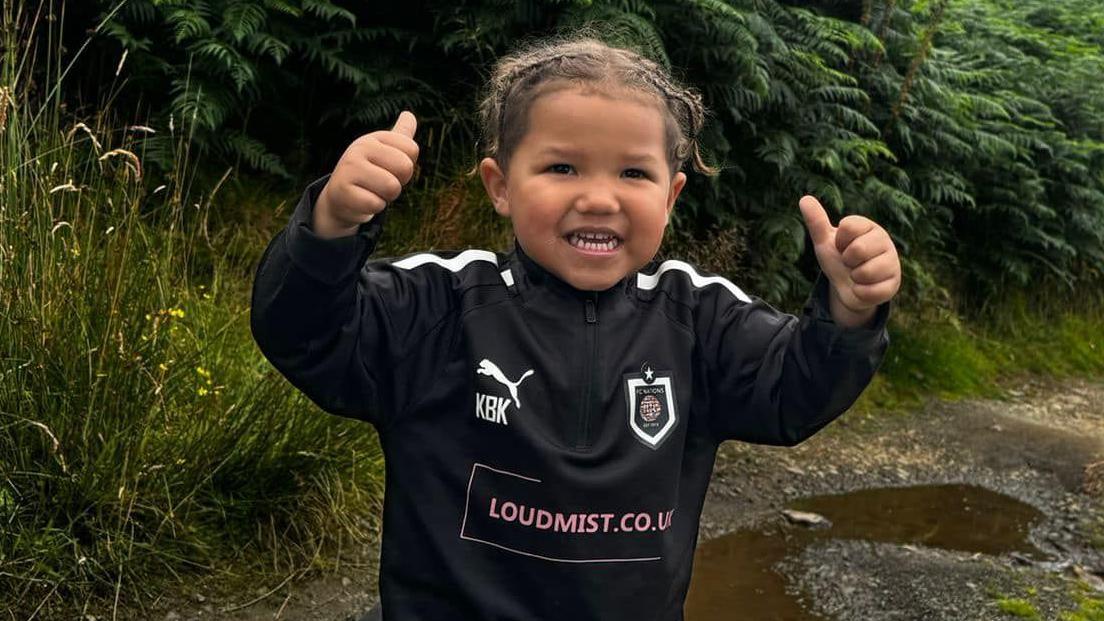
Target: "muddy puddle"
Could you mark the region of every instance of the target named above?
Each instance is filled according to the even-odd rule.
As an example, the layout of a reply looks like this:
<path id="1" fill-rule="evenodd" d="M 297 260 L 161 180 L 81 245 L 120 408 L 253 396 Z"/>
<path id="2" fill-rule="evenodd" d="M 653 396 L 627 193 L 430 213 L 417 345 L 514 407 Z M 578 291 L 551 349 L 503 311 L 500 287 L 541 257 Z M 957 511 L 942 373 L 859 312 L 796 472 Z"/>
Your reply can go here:
<path id="1" fill-rule="evenodd" d="M 786 593 L 786 580 L 771 568 L 785 557 L 799 554 L 804 547 L 820 539 L 860 539 L 869 541 L 919 545 L 992 555 L 1016 552 L 1040 560 L 1048 558 L 1026 540 L 1031 527 L 1044 516 L 1037 509 L 1015 499 L 972 485 L 938 485 L 901 488 L 868 489 L 846 494 L 799 499 L 788 505 L 788 509 L 819 514 L 831 522 L 830 526 L 814 527 L 790 525 L 759 531 L 740 531 L 703 543 L 696 552 L 693 577 L 685 609 L 686 621 L 711 621 L 734 618 L 779 621 L 830 621 L 803 609 L 796 597 Z"/>

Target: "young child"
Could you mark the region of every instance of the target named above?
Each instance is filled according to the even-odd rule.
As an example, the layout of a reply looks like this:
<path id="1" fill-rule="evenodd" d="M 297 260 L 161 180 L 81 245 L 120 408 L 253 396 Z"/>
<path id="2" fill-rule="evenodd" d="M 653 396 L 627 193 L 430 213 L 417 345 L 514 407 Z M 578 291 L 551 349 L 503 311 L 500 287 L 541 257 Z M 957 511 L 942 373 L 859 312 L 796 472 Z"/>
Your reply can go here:
<path id="1" fill-rule="evenodd" d="M 582 39 L 538 44 L 498 62 L 482 111 L 487 153 L 478 168 L 494 209 L 512 220 L 517 246 L 507 254 L 478 250 L 368 260 L 390 205 L 411 177 L 418 152 L 415 116 L 404 111 L 391 130 L 369 133 L 350 144 L 332 174 L 313 183 L 261 260 L 253 291 L 251 329 L 264 355 L 297 387 L 328 413 L 368 420 L 377 430 L 387 463 L 379 585 L 383 618 L 393 620 L 682 620 L 702 506 L 718 445 L 728 439 L 779 445 L 797 445 L 846 411 L 868 383 L 887 349 L 888 302 L 900 286 L 899 258 L 886 230 L 862 216 L 847 216 L 836 229 L 812 196 L 799 201 L 822 271 L 800 318 L 780 312 L 726 280 L 679 261 L 653 262 L 676 198 L 685 184 L 684 161 L 705 172 L 696 140 L 705 118 L 699 94 L 675 84 L 659 66 L 631 52 Z"/>

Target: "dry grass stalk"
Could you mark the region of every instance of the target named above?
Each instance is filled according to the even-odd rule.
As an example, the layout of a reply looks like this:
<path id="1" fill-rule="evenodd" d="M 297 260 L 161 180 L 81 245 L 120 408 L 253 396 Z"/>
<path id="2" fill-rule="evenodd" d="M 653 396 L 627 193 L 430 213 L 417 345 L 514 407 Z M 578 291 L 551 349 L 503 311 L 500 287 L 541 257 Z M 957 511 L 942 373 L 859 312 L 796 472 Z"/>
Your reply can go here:
<path id="1" fill-rule="evenodd" d="M 6 87 L 0 87 L 0 133 L 3 133 L 6 127 L 9 106 L 10 107 L 14 108 L 14 101 L 11 95 L 11 88 L 4 86 Z"/>
<path id="2" fill-rule="evenodd" d="M 130 151 L 118 148 L 110 151 L 102 155 L 98 161 L 104 161 L 112 157 L 119 156 L 123 156 L 127 158 L 126 165 L 135 175 L 135 181 L 142 179 L 142 170 L 140 161 L 136 155 Z"/>

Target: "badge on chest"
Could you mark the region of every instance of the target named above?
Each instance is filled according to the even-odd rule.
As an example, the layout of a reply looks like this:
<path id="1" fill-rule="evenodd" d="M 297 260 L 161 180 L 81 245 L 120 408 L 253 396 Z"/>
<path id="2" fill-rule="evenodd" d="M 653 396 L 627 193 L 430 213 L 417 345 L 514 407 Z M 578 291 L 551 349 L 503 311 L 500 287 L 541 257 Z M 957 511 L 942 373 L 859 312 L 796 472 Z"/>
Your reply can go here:
<path id="1" fill-rule="evenodd" d="M 671 373 L 657 371 L 645 362 L 639 373 L 628 374 L 624 375 L 628 420 L 629 426 L 635 437 L 648 447 L 654 449 L 659 447 L 677 425 L 678 417 Z"/>

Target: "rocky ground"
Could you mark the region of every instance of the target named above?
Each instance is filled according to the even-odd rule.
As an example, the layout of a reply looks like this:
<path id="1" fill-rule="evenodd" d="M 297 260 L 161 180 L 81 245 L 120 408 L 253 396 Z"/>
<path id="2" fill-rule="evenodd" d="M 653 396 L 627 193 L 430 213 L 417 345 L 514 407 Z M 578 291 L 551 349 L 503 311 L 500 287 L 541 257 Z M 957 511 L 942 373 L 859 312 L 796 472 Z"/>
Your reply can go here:
<path id="1" fill-rule="evenodd" d="M 1104 588 L 1104 553 L 1091 543 L 1104 535 L 1104 513 L 1097 462 L 1104 458 L 1104 382 L 1069 381 L 1058 383 L 1037 381 L 1010 392 L 1005 400 L 932 401 L 918 411 L 907 414 L 844 418 L 797 448 L 780 448 L 730 444 L 721 451 L 703 518 L 702 534 L 706 538 L 721 535 L 737 525 L 757 529 L 770 522 L 784 524 L 779 511 L 788 502 L 804 496 L 841 493 L 868 488 L 953 483 L 977 485 L 1032 505 L 1046 516 L 1031 531 L 1029 541 L 1052 558 L 1039 563 L 1016 553 L 996 556 L 964 553 L 920 546 L 828 539 L 807 547 L 798 558 L 787 558 L 780 568 L 807 607 L 833 620 L 979 620 L 1015 618 L 997 608 L 998 598 L 1028 598 L 1043 619 L 1059 619 L 1061 612 L 1078 608 L 1073 594 L 1082 585 Z"/>
<path id="2" fill-rule="evenodd" d="M 921 546 L 834 539 L 819 540 L 776 568 L 789 578 L 790 589 L 809 609 L 834 620 L 967 620 L 1012 619 L 996 605 L 999 597 L 1027 597 L 1045 619 L 1059 619 L 1059 612 L 1077 608 L 1073 593 L 1079 588 L 1104 588 L 1104 553 L 1092 544 L 1104 542 L 1104 444 L 1104 381 L 1066 380 L 1061 382 L 1032 380 L 1009 392 L 1004 400 L 931 401 L 918 410 L 863 417 L 852 412 L 800 446 L 787 448 L 728 443 L 721 449 L 702 519 L 701 536 L 703 541 L 743 528 L 802 528 L 787 525 L 779 512 L 793 499 L 872 488 L 944 483 L 971 483 L 1012 497 L 1036 507 L 1046 517 L 1031 530 L 1030 542 L 1050 555 L 1050 561 L 1032 560 L 1020 554 L 991 555 L 950 551 Z M 301 619 L 344 621 L 367 609 L 375 598 L 375 580 L 370 561 L 345 568 L 336 576 L 308 581 L 292 579 L 283 584 L 259 586 L 254 594 L 220 602 L 196 592 L 186 601 L 165 598 L 157 612 L 164 619 L 260 620 Z"/>

